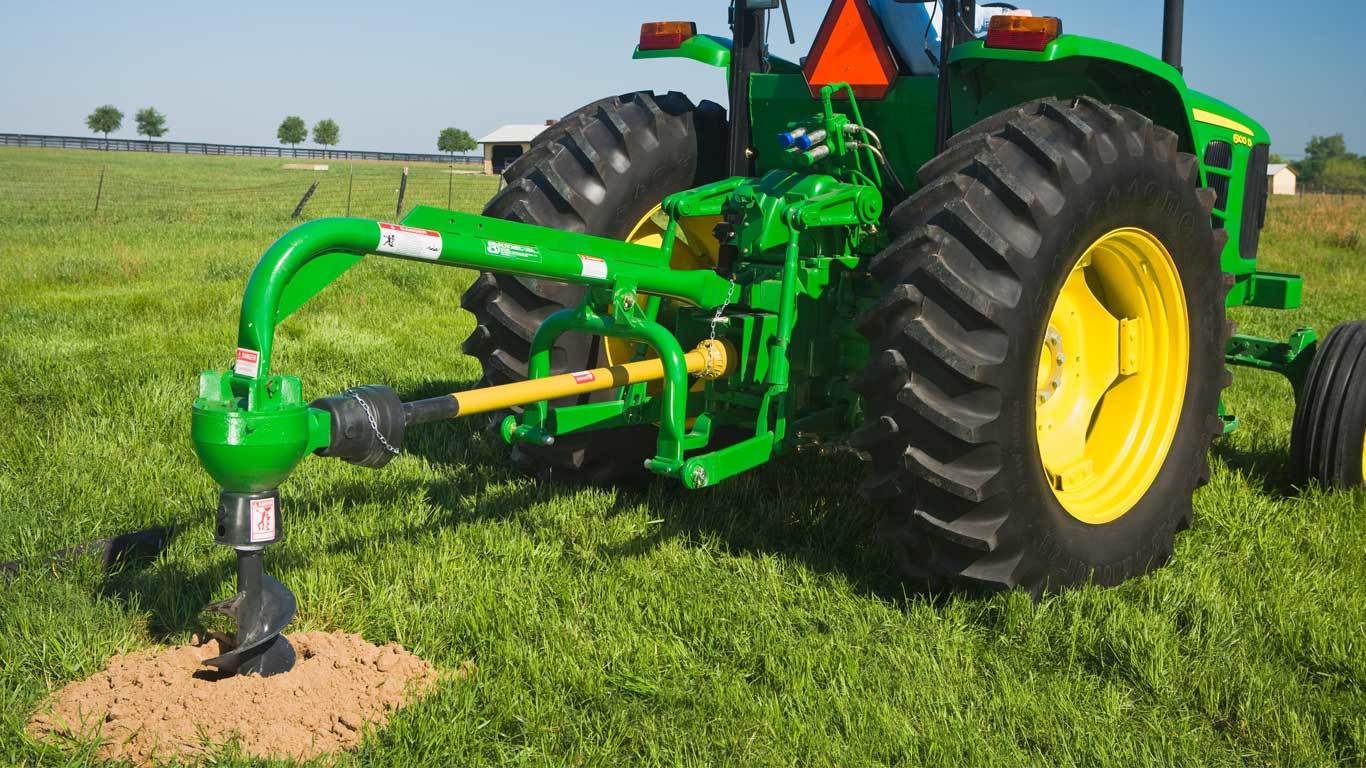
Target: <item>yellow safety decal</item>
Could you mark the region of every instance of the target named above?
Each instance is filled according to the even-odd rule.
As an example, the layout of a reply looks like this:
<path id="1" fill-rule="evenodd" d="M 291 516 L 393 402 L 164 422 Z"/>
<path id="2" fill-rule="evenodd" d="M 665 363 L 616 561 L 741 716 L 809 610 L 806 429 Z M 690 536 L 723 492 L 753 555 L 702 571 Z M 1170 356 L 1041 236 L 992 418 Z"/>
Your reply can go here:
<path id="1" fill-rule="evenodd" d="M 1199 122 L 1220 127 L 1250 135 L 1255 133 L 1252 129 L 1243 124 L 1219 115 L 1200 109 L 1193 109 L 1192 114 L 1194 119 Z"/>

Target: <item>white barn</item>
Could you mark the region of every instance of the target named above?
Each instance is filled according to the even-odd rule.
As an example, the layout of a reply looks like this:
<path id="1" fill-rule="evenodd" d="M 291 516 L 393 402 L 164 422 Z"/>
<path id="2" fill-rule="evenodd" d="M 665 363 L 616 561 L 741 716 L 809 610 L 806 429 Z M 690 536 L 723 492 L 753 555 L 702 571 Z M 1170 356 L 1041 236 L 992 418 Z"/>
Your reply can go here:
<path id="1" fill-rule="evenodd" d="M 491 133 L 477 140 L 483 146 L 483 169 L 485 174 L 501 174 L 505 168 L 528 150 L 532 141 L 542 132 L 557 121 L 549 120 L 542 124 L 511 124 L 500 127 Z"/>
<path id="2" fill-rule="evenodd" d="M 1284 163 L 1267 165 L 1268 187 L 1268 193 L 1272 195 L 1295 195 L 1297 177 L 1294 170 Z"/>

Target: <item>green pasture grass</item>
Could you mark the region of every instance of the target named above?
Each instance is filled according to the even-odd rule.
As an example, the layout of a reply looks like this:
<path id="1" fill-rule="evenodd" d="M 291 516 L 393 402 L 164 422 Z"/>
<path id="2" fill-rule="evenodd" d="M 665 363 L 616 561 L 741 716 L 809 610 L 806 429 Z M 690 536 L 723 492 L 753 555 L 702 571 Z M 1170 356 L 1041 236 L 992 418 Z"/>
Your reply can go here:
<path id="1" fill-rule="evenodd" d="M 1213 482 L 1195 496 L 1195 527 L 1179 536 L 1171 565 L 1113 590 L 1080 589 L 1033 604 L 1024 595 L 905 597 L 886 552 L 870 543 L 871 515 L 856 493 L 862 468 L 854 459 L 802 454 L 698 493 L 661 481 L 641 490 L 568 488 L 519 477 L 481 423 L 452 422 L 414 432 L 410 452 L 380 472 L 311 459 L 286 484 L 285 541 L 268 552 L 268 568 L 297 593 L 301 612 L 292 628 L 355 631 L 378 643 L 396 641 L 447 670 L 473 659 L 478 671 L 403 710 L 342 765 L 1286 765 L 1360 765 L 1366 758 L 1366 495 L 1291 488 L 1284 465 L 1293 403 L 1288 385 L 1272 376 L 1239 370 L 1228 398 L 1244 428 L 1215 446 Z M 210 521 L 216 488 L 196 464 L 187 433 L 197 373 L 230 362 L 243 280 L 311 180 L 322 179 L 315 216 L 335 214 L 346 166 L 320 174 L 279 170 L 282 161 L 0 149 L 0 558 L 29 564 L 0 583 L 0 764 L 87 765 L 90 745 L 61 748 L 32 741 L 23 728 L 50 690 L 98 671 L 112 653 L 189 640 L 202 605 L 232 592 L 232 552 L 212 544 Z M 309 398 L 363 383 L 388 383 L 407 397 L 471 385 L 479 366 L 459 351 L 472 319 L 458 304 L 471 272 L 370 258 L 282 326 L 277 369 L 301 376 Z M 1307 199 L 1273 203 L 1263 244 L 1263 268 L 1306 275 L 1306 306 L 1290 312 L 1236 311 L 1242 331 L 1277 335 L 1366 316 L 1366 202 Z M 102 574 L 92 557 L 53 566 L 42 555 L 80 542 L 157 524 L 177 526 L 169 550 L 149 563 Z M 396 166 L 355 164 L 353 213 L 392 216 Z M 455 207 L 476 212 L 496 188 L 490 178 L 455 176 Z M 446 177 L 439 166 L 414 172 L 420 201 L 445 205 Z M 104 166 L 108 196 L 93 213 L 93 184 Z M 227 748 L 217 761 L 235 766 L 252 762 Z"/>
<path id="2" fill-rule="evenodd" d="M 67 221 L 148 224 L 155 218 L 174 219 L 179 223 L 278 223 L 289 216 L 314 181 L 319 185 L 303 209 L 302 218 L 348 214 L 360 216 L 394 218 L 403 170 L 409 170 L 402 210 L 421 204 L 479 209 L 496 188 L 496 178 L 477 175 L 482 166 L 464 163 L 444 164 L 346 161 L 327 159 L 251 158 L 92 151 L 2 149 L 0 159 L 0 212 L 23 221 L 44 221 L 50 217 Z M 283 169 L 288 164 L 327 166 L 327 171 Z"/>

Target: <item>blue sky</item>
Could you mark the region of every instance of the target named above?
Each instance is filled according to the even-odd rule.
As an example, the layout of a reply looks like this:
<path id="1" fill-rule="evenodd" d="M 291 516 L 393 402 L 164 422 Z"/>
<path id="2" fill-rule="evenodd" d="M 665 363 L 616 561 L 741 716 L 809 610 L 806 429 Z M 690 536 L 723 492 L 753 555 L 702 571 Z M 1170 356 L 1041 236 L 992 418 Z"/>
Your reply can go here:
<path id="1" fill-rule="evenodd" d="M 0 52 L 0 131 L 82 134 L 85 116 L 98 104 L 115 103 L 127 114 L 121 136 L 135 136 L 131 116 L 138 107 L 153 105 L 169 116 L 170 139 L 271 144 L 282 116 L 299 113 L 309 122 L 331 116 L 342 126 L 342 148 L 433 152 L 439 129 L 454 124 L 478 135 L 505 123 L 536 122 L 559 116 L 599 96 L 639 89 L 680 90 L 697 99 L 724 100 L 721 71 L 686 62 L 632 62 L 629 57 L 642 20 L 694 19 L 704 31 L 725 35 L 725 0 L 586 0 L 333 2 L 127 3 L 0 0 L 4 37 Z M 1356 3 L 1293 2 L 1289 0 L 1188 0 L 1185 60 L 1189 83 L 1241 108 L 1268 126 L 1277 152 L 1297 157 L 1310 135 L 1343 132 L 1352 150 L 1366 154 L 1366 60 L 1357 49 L 1349 12 Z M 1107 38 L 1156 54 L 1160 48 L 1161 0 L 1015 0 L 1036 12 L 1061 16 L 1068 32 Z M 788 46 L 779 29 L 772 35 L 775 53 L 794 59 L 805 53 L 827 3 L 823 0 L 791 0 L 799 46 Z"/>

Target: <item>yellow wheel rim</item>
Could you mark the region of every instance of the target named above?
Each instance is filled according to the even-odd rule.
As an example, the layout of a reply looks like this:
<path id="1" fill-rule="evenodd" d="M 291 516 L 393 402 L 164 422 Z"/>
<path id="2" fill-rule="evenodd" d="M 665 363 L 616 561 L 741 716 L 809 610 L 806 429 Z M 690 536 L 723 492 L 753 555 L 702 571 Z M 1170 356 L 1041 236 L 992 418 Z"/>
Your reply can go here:
<path id="1" fill-rule="evenodd" d="M 679 270 L 704 269 L 714 268 L 718 262 L 720 245 L 713 234 L 715 226 L 723 220 L 721 216 L 700 216 L 680 219 L 670 262 L 671 268 Z M 661 206 L 657 205 L 636 223 L 626 238 L 627 242 L 654 247 L 661 246 L 668 219 Z M 635 344 L 627 340 L 609 337 L 603 341 L 608 365 L 624 364 L 635 359 Z"/>
<path id="2" fill-rule="evenodd" d="M 1055 302 L 1041 345 L 1036 381 L 1036 427 L 1040 460 L 1056 498 L 1070 515 L 1088 524 L 1106 524 L 1126 514 L 1151 487 L 1169 452 L 1182 411 L 1189 364 L 1189 322 L 1181 280 L 1169 251 L 1153 234 L 1135 227 L 1111 230 L 1088 247 L 1071 271 Z"/>

